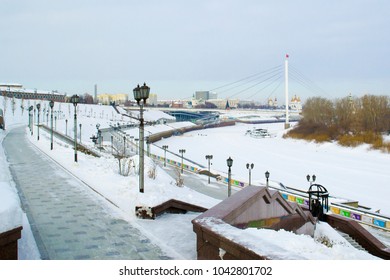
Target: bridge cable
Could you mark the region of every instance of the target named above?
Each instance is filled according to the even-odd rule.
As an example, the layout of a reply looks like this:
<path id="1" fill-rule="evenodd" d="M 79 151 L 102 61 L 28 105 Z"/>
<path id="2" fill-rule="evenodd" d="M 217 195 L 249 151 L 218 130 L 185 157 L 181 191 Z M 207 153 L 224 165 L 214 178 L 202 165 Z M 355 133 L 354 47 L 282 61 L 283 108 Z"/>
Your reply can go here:
<path id="1" fill-rule="evenodd" d="M 252 85 L 236 93 L 231 95 L 227 98 L 231 98 L 235 96 L 252 88 L 256 86 L 273 78 L 276 76 L 280 76 L 280 73 L 277 73 L 273 75 Z"/>
<path id="2" fill-rule="evenodd" d="M 282 67 L 282 65 L 278 65 L 278 66 L 273 67 L 255 74 L 245 77 L 233 82 L 231 82 L 227 84 L 211 89 L 208 91 L 213 91 L 230 86 L 252 78 L 254 77 L 263 75 L 267 73 L 267 72 L 271 72 L 278 69 Z"/>
<path id="3" fill-rule="evenodd" d="M 331 95 L 321 88 L 311 80 L 305 76 L 296 68 L 292 66 L 291 67 L 291 78 L 299 83 L 303 86 L 307 88 L 308 90 L 317 94 L 322 95 L 324 94 L 330 97 L 331 97 Z"/>
<path id="4" fill-rule="evenodd" d="M 263 90 L 273 84 L 277 81 L 279 81 L 283 82 L 283 79 L 280 79 L 284 76 L 282 75 L 278 75 L 280 76 L 276 77 L 276 79 L 274 79 L 269 83 L 260 89 L 258 90 L 253 94 L 246 98 L 248 98 L 248 99 L 253 97 L 254 96 L 255 96 L 261 92 Z"/>

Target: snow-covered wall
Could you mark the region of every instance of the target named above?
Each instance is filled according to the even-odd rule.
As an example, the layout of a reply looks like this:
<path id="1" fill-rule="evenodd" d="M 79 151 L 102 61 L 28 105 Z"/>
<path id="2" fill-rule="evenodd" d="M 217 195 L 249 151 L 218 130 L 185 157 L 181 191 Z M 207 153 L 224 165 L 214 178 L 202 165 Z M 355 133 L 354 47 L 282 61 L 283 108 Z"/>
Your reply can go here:
<path id="1" fill-rule="evenodd" d="M 18 195 L 15 190 L 8 182 L 4 182 L 0 181 L 0 195 L 1 199 L 0 208 L 0 233 L 8 231 L 18 227 L 22 225 L 22 211 L 20 205 L 20 201 Z"/>

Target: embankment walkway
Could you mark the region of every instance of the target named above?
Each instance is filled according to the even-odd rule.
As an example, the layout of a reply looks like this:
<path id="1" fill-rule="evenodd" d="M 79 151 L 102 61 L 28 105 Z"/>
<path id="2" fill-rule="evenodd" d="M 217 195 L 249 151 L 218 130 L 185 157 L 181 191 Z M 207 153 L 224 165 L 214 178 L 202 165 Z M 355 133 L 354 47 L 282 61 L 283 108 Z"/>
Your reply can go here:
<path id="1" fill-rule="evenodd" d="M 119 211 L 102 198 L 97 197 L 95 193 L 84 184 L 50 159 L 38 151 L 31 144 L 25 137 L 25 127 L 12 130 L 2 142 L 9 162 L 12 175 L 17 186 L 23 207 L 26 212 L 41 255 L 42 259 L 99 259 L 103 260 L 116 259 L 170 259 L 167 255 L 127 221 L 121 218 Z"/>

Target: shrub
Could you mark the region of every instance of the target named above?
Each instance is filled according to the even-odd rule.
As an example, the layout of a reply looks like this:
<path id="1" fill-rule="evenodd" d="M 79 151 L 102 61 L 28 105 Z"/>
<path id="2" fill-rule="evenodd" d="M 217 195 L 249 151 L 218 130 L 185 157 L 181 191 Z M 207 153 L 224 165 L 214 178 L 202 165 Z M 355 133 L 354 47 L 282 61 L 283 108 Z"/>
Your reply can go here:
<path id="1" fill-rule="evenodd" d="M 319 124 L 315 124 L 311 122 L 302 122 L 296 127 L 288 132 L 284 137 L 288 137 L 298 139 L 302 139 L 310 141 L 323 142 L 330 141 L 334 140 L 335 135 L 335 131 L 332 127 L 328 127 L 324 125 Z"/>

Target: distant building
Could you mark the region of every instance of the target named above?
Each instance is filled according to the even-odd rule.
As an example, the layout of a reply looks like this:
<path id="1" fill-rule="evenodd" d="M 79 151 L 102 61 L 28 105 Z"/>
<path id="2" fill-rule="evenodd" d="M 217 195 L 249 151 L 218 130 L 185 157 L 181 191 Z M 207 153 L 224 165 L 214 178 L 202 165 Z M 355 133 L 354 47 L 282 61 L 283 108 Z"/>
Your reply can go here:
<path id="1" fill-rule="evenodd" d="M 186 101 L 188 102 L 184 105 L 188 108 L 194 108 L 198 106 L 205 105 L 205 100 L 201 99 L 194 99 L 196 98 L 192 99 L 191 101 Z"/>
<path id="2" fill-rule="evenodd" d="M 277 107 L 278 105 L 276 96 L 275 99 L 269 98 L 268 101 L 268 106 L 271 107 Z"/>
<path id="3" fill-rule="evenodd" d="M 158 103 L 157 98 L 157 94 L 151 94 L 150 93 L 149 98 L 147 101 L 148 104 L 152 106 L 157 106 Z"/>
<path id="4" fill-rule="evenodd" d="M 218 109 L 225 109 L 227 101 L 228 101 L 230 109 L 231 108 L 237 108 L 238 106 L 239 100 L 237 99 L 228 99 L 230 100 L 222 99 L 210 99 L 206 101 L 210 103 L 211 103 L 217 106 Z"/>
<path id="5" fill-rule="evenodd" d="M 302 106 L 300 97 L 295 95 L 291 100 L 289 105 L 292 111 L 293 110 L 300 111 L 302 110 Z"/>
<path id="6" fill-rule="evenodd" d="M 6 96 L 10 98 L 25 99 L 48 100 L 52 100 L 58 102 L 66 102 L 66 94 L 62 94 L 57 91 L 48 91 L 33 89 L 25 89 L 21 84 L 17 84 L 1 83 L 0 86 L 0 96 Z"/>
<path id="7" fill-rule="evenodd" d="M 116 94 L 110 94 L 104 93 L 106 94 L 99 94 L 97 95 L 98 103 L 105 105 L 109 105 L 111 103 L 115 102 L 115 104 L 124 104 L 128 99 L 128 94 L 120 94 L 122 93 Z"/>
<path id="8" fill-rule="evenodd" d="M 22 89 L 23 88 L 22 84 L 10 83 L 0 83 L 0 87 L 3 87 L 16 88 Z"/>
<path id="9" fill-rule="evenodd" d="M 217 93 L 215 93 L 208 91 L 196 91 L 195 94 L 195 99 L 200 100 L 206 100 L 213 99 L 217 99 Z"/>
<path id="10" fill-rule="evenodd" d="M 214 92 L 209 92 L 209 99 L 217 99 L 218 98 L 218 94 Z"/>
<path id="11" fill-rule="evenodd" d="M 184 108 L 184 103 L 181 101 L 172 101 L 171 105 L 169 106 L 172 108 Z"/>

